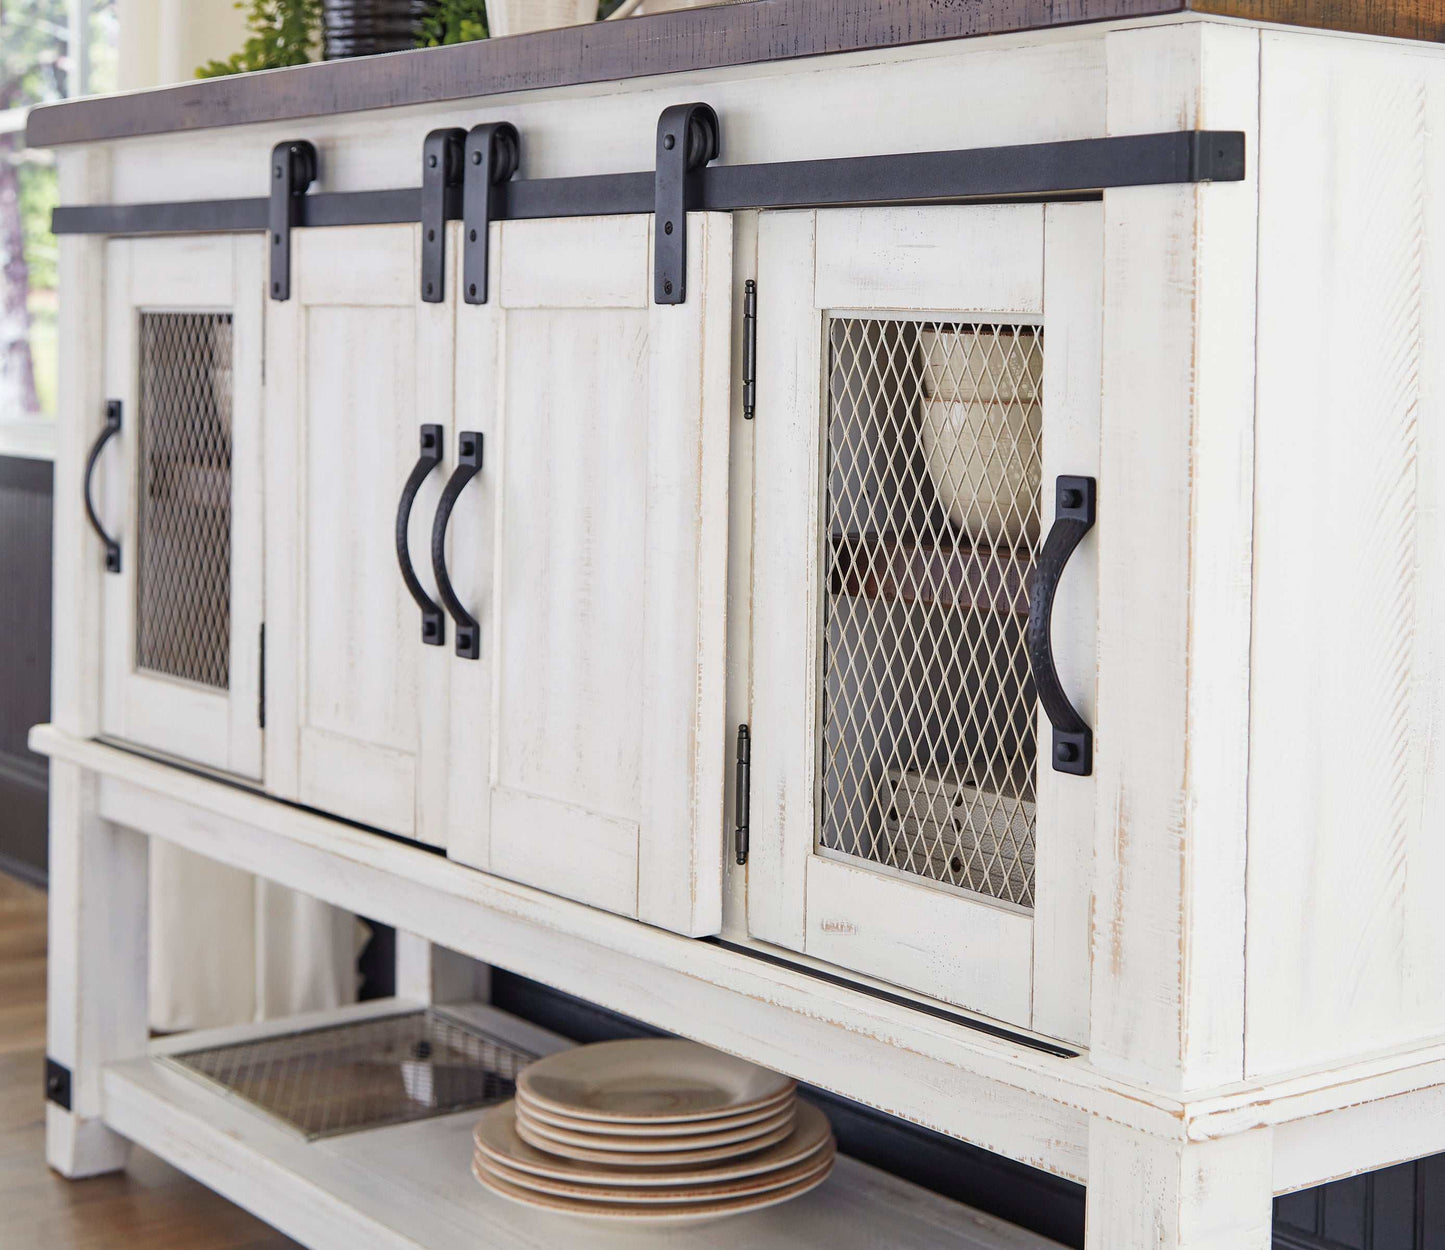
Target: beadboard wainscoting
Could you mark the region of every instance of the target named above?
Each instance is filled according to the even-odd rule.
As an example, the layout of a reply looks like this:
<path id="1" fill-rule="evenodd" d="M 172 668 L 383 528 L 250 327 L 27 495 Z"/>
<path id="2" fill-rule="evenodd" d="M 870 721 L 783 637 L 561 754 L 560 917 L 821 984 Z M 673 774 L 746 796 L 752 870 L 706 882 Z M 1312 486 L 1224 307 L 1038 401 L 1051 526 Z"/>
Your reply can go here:
<path id="1" fill-rule="evenodd" d="M 0 455 L 0 784 L 0 871 L 40 884 L 46 875 L 47 767 L 45 760 L 28 750 L 25 739 L 31 726 L 49 716 L 50 696 L 52 495 L 53 471 L 49 460 Z"/>

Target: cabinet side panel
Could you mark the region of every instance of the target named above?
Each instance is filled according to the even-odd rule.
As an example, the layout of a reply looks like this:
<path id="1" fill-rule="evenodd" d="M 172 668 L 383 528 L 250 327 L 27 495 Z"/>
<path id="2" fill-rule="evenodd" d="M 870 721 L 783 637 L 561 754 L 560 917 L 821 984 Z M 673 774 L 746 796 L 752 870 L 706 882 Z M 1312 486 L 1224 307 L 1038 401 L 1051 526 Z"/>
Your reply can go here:
<path id="1" fill-rule="evenodd" d="M 1441 506 L 1445 435 L 1430 413 L 1440 394 L 1439 340 L 1445 268 L 1431 206 L 1442 170 L 1436 139 L 1445 116 L 1445 66 L 1437 59 L 1383 46 L 1310 36 L 1271 34 L 1264 38 L 1256 560 L 1250 801 L 1247 1058 L 1250 1074 L 1267 1073 L 1397 1045 L 1445 1030 L 1445 913 L 1437 905 L 1445 858 L 1440 770 L 1435 755 L 1445 692 L 1440 638 L 1445 627 L 1445 513 Z"/>

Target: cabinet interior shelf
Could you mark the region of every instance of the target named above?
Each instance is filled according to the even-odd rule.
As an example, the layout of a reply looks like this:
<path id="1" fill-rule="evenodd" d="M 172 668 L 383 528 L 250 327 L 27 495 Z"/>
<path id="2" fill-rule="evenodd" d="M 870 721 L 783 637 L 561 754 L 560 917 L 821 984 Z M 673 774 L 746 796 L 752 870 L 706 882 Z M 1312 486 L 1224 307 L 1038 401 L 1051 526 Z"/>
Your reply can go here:
<path id="1" fill-rule="evenodd" d="M 832 536 L 833 556 L 829 588 L 832 595 L 946 606 L 1020 616 L 1028 616 L 1033 562 L 1030 554 L 1010 549 L 963 545 L 949 547 L 909 543 L 888 535 L 859 535 L 837 534 Z"/>

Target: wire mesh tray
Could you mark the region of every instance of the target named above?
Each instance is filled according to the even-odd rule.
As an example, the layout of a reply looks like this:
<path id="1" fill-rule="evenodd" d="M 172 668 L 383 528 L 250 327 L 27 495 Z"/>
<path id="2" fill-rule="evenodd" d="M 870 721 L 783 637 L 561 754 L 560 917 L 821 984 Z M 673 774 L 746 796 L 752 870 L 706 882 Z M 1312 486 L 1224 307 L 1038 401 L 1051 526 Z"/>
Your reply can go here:
<path id="1" fill-rule="evenodd" d="M 516 1074 L 537 1057 L 436 1009 L 321 1028 L 173 1055 L 166 1062 L 182 1071 L 218 1087 L 311 1140 L 419 1120 L 498 1103 L 514 1096 Z"/>

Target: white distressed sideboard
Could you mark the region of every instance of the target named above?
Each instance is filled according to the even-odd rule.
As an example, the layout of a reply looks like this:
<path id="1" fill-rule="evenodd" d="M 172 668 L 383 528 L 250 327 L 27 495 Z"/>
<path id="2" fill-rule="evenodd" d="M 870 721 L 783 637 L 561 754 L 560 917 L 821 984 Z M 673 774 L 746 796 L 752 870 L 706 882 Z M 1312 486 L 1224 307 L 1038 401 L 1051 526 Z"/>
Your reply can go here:
<path id="1" fill-rule="evenodd" d="M 49 1159 L 68 1177 L 114 1170 L 138 1140 L 312 1245 L 453 1245 L 480 1218 L 503 1244 L 554 1245 L 560 1225 L 503 1212 L 459 1173 L 418 1171 L 451 1130 L 306 1150 L 146 1058 L 146 841 L 165 840 L 1087 1186 L 1089 1250 L 1267 1250 L 1274 1196 L 1445 1149 L 1445 769 L 1445 426 L 1445 53 L 1411 4 L 1350 31 L 1270 24 L 1270 5 L 1094 0 L 1063 16 L 1016 4 L 762 1 L 37 110 L 30 142 L 57 148 L 63 362 L 55 527 L 54 714 L 31 740 L 52 762 Z M 817 1244 L 1029 1245 L 1018 1231 L 952 1223 L 949 1204 L 851 1164 L 858 1178 L 809 1198 Z M 739 1222 L 756 1244 L 801 1244 L 802 1216 Z"/>

